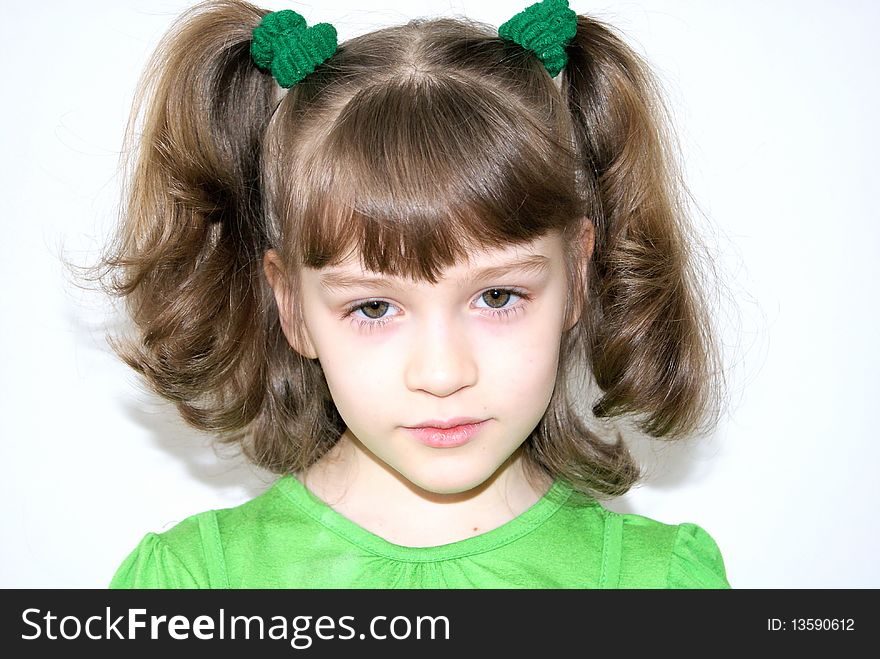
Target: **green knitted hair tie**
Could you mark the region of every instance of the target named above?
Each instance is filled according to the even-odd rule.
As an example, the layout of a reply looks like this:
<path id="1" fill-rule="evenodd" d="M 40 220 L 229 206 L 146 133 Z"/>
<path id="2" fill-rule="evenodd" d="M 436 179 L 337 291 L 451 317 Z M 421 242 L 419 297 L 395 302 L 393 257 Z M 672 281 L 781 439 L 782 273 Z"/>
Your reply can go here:
<path id="1" fill-rule="evenodd" d="M 565 66 L 568 58 L 564 48 L 575 35 L 577 28 L 577 14 L 568 7 L 568 0 L 543 0 L 521 11 L 499 27 L 498 32 L 500 37 L 516 42 L 523 47 L 536 53 L 544 65 L 551 77 L 555 77 Z"/>
<path id="2" fill-rule="evenodd" d="M 329 23 L 320 23 L 307 28 L 305 18 L 293 10 L 282 10 L 266 14 L 259 25 L 252 31 L 251 56 L 260 69 L 270 71 L 281 87 L 288 88 L 300 81 L 335 53 L 337 46 L 337 30 Z"/>

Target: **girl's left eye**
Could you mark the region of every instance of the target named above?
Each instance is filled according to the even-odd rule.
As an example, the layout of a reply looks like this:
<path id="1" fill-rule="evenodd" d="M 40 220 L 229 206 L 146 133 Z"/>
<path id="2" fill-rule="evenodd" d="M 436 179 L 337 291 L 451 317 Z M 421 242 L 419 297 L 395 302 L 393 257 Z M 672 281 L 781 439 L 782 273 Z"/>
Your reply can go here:
<path id="1" fill-rule="evenodd" d="M 511 295 L 517 295 L 516 292 L 506 289 L 501 289 L 495 288 L 482 293 L 478 300 L 486 301 L 490 308 L 495 310 L 504 308 L 506 301 L 510 299 Z M 497 306 L 492 306 L 497 302 L 502 302 Z"/>
<path id="2" fill-rule="evenodd" d="M 498 318 L 507 318 L 524 310 L 525 305 L 508 306 L 511 296 L 527 301 L 531 300 L 532 296 L 522 290 L 507 288 L 493 288 L 485 291 L 478 296 L 477 300 L 486 302 L 488 306 L 484 307 L 478 307 L 486 310 L 486 315 Z M 353 322 L 357 322 L 362 328 L 373 329 L 383 326 L 394 317 L 386 317 L 387 308 L 395 306 L 389 302 L 382 300 L 371 300 L 350 306 L 346 309 L 343 318 L 352 317 Z M 362 316 L 356 316 L 355 312 L 362 312 Z"/>

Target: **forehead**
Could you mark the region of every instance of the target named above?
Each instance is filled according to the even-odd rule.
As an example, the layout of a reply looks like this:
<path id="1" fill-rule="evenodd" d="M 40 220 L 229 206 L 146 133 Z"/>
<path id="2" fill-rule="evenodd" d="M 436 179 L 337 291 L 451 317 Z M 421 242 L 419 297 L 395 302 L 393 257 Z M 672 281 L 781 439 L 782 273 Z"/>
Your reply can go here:
<path id="1" fill-rule="evenodd" d="M 545 273 L 550 271 L 556 263 L 562 262 L 562 243 L 558 236 L 552 235 L 542 237 L 526 244 L 472 252 L 464 263 L 458 263 L 444 270 L 441 278 L 457 285 L 464 285 L 480 279 L 490 279 L 511 272 Z M 410 280 L 365 269 L 358 254 L 353 254 L 337 265 L 312 272 L 324 289 L 330 290 L 350 287 L 362 283 L 406 283 Z"/>

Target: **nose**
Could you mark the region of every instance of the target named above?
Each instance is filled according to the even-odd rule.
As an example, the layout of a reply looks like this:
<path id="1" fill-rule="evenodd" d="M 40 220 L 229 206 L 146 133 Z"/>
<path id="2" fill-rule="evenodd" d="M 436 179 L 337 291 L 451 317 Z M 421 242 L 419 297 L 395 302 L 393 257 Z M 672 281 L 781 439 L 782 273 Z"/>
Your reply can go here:
<path id="1" fill-rule="evenodd" d="M 405 384 L 412 391 L 425 391 L 439 397 L 446 397 L 463 388 L 474 385 L 478 376 L 478 369 L 471 340 L 460 323 L 448 317 L 442 319 L 439 314 L 426 319 L 415 328 L 416 334 L 411 341 L 405 369 Z"/>

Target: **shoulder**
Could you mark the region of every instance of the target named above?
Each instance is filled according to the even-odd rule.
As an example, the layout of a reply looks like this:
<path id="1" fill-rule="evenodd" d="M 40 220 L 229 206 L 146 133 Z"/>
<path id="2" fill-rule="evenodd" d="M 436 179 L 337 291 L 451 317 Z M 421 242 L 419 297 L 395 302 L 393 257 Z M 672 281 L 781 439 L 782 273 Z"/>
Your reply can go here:
<path id="1" fill-rule="evenodd" d="M 681 523 L 677 527 L 673 548 L 671 553 L 667 587 L 678 588 L 729 589 L 725 565 L 718 545 L 710 534 L 700 526 L 694 523 Z"/>
<path id="2" fill-rule="evenodd" d="M 232 527 L 239 534 L 248 523 L 263 520 L 266 509 L 271 507 L 275 487 L 270 487 L 266 492 L 238 506 L 224 509 L 204 511 L 187 517 L 166 531 L 159 533 L 147 532 L 120 564 L 110 582 L 110 588 L 220 588 L 227 587 L 225 559 L 226 555 L 223 538 L 224 533 Z"/>
<path id="3" fill-rule="evenodd" d="M 160 533 L 150 532 L 146 534 L 126 557 L 117 569 L 110 583 L 110 589 L 128 588 L 210 588 L 199 528 L 200 522 L 214 511 L 207 511 L 186 518 L 167 531 Z"/>
<path id="4" fill-rule="evenodd" d="M 609 525 L 619 527 L 620 587 L 651 588 L 725 589 L 730 588 L 722 555 L 716 542 L 704 528 L 692 522 L 668 524 L 638 514 L 625 514 L 607 511 Z"/>

